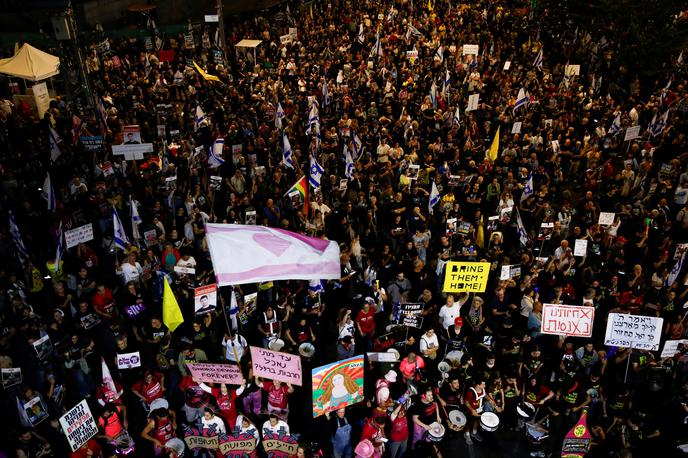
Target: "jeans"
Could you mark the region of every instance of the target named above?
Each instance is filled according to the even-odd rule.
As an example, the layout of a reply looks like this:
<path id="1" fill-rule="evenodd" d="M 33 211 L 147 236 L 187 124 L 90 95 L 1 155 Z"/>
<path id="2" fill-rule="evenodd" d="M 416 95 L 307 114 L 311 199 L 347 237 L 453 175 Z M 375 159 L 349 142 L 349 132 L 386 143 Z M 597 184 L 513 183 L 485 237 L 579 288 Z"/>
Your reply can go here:
<path id="1" fill-rule="evenodd" d="M 407 439 L 402 441 L 394 442 L 388 442 L 389 458 L 401 458 L 405 455 L 407 448 Z"/>

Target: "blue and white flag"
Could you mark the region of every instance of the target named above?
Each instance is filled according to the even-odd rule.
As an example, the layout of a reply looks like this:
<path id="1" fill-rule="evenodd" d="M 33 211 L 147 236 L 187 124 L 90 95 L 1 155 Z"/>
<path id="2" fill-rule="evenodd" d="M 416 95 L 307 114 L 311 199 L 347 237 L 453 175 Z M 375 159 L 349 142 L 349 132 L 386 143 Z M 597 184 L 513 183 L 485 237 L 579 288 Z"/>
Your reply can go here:
<path id="1" fill-rule="evenodd" d="M 424 36 L 423 35 L 418 29 L 413 26 L 409 24 L 406 37 L 408 39 L 412 36 L 421 38 Z"/>
<path id="2" fill-rule="evenodd" d="M 325 291 L 325 284 L 326 280 L 321 280 L 313 279 L 309 281 L 308 291 L 312 291 L 315 293 L 324 293 Z"/>
<path id="3" fill-rule="evenodd" d="M 21 264 L 25 267 L 27 261 L 29 257 L 20 232 L 18 227 L 14 216 L 11 210 L 8 211 L 9 217 L 9 229 L 11 238 L 14 243 L 16 249 L 17 255 Z"/>
<path id="4" fill-rule="evenodd" d="M 613 122 L 609 129 L 609 135 L 616 136 L 621 130 L 621 116 L 622 115 L 618 114 L 613 121 Z"/>
<path id="5" fill-rule="evenodd" d="M 448 94 L 450 86 L 451 80 L 450 73 L 448 69 L 446 69 L 445 72 L 445 77 L 443 81 L 442 96 L 444 99 L 448 99 Z"/>
<path id="6" fill-rule="evenodd" d="M 310 135 L 312 133 L 312 129 L 316 126 L 319 130 L 319 114 L 317 104 L 313 103 L 311 106 L 309 114 L 308 125 L 306 132 L 306 135 Z"/>
<path id="7" fill-rule="evenodd" d="M 208 159 L 208 168 L 216 168 L 220 166 L 225 162 L 222 156 L 223 151 L 224 147 L 224 138 L 217 138 L 213 143 L 210 148 Z"/>
<path id="8" fill-rule="evenodd" d="M 513 108 L 514 112 L 519 108 L 528 104 L 529 100 L 528 94 L 526 92 L 523 88 L 520 88 L 517 97 L 517 99 Z"/>
<path id="9" fill-rule="evenodd" d="M 361 44 L 365 43 L 365 36 L 363 24 L 362 22 L 359 27 L 359 30 L 357 36 L 357 41 Z"/>
<path id="10" fill-rule="evenodd" d="M 369 57 L 373 57 L 375 56 L 380 57 L 384 56 L 384 54 L 381 43 L 380 38 L 379 29 L 376 33 L 376 40 L 370 52 Z"/>
<path id="11" fill-rule="evenodd" d="M 666 283 L 668 287 L 672 286 L 677 279 L 682 269 L 682 266 L 687 252 L 684 251 L 678 261 L 674 265 L 667 278 Z"/>
<path id="12" fill-rule="evenodd" d="M 543 48 L 541 47 L 533 63 L 533 66 L 539 70 L 542 70 L 543 60 Z"/>
<path id="13" fill-rule="evenodd" d="M 125 250 L 127 242 L 129 244 L 129 240 L 124 230 L 124 227 L 117 212 L 116 207 L 112 206 L 112 210 L 113 224 L 114 240 L 116 248 L 121 248 L 119 249 Z"/>
<path id="14" fill-rule="evenodd" d="M 321 165 L 317 161 L 316 155 L 311 155 L 310 163 L 309 180 L 310 185 L 315 189 L 319 188 L 321 185 L 321 180 L 323 173 L 324 175 L 324 170 Z"/>
<path id="15" fill-rule="evenodd" d="M 283 158 L 282 162 L 287 166 L 294 169 L 293 152 L 288 138 L 285 132 L 283 135 Z"/>
<path id="16" fill-rule="evenodd" d="M 62 154 L 58 144 L 62 141 L 61 139 L 53 127 L 49 127 L 49 134 L 50 154 L 51 154 L 50 158 L 51 162 L 55 162 L 59 157 Z"/>
<path id="17" fill-rule="evenodd" d="M 57 245 L 55 258 L 55 262 L 54 273 L 58 272 L 60 269 L 60 264 L 63 248 L 63 239 L 64 237 L 63 232 L 62 221 L 60 221 L 59 227 L 57 235 Z"/>
<path id="18" fill-rule="evenodd" d="M 146 52 L 145 61 L 145 69 L 144 67 L 145 72 L 145 76 L 148 77 L 152 69 L 151 63 L 150 63 L 148 55 L 148 52 Z"/>
<path id="19" fill-rule="evenodd" d="M 520 212 L 516 211 L 517 217 L 517 231 L 519 236 L 520 244 L 523 246 L 527 246 L 529 239 L 528 235 L 523 224 L 520 214 Z"/>
<path id="20" fill-rule="evenodd" d="M 277 108 L 275 114 L 275 126 L 276 128 L 281 130 L 282 128 L 282 121 L 285 117 L 285 114 L 281 106 L 281 103 L 278 102 Z"/>
<path id="21" fill-rule="evenodd" d="M 440 63 L 443 63 L 444 61 L 443 51 L 443 47 L 444 46 L 440 45 L 435 52 L 434 57 L 438 59 Z"/>
<path id="22" fill-rule="evenodd" d="M 47 202 L 47 209 L 50 211 L 56 211 L 56 198 L 55 194 L 54 189 L 51 183 L 51 178 L 48 172 L 43 184 L 42 196 Z"/>
<path id="23" fill-rule="evenodd" d="M 364 151 L 364 147 L 362 142 L 358 136 L 357 135 L 355 131 L 352 131 L 352 140 L 353 154 L 353 158 L 354 160 L 358 160 L 362 155 Z"/>
<path id="24" fill-rule="evenodd" d="M 520 201 L 521 203 L 525 201 L 529 196 L 533 195 L 534 192 L 533 187 L 533 179 L 532 172 L 529 176 L 522 193 L 521 196 Z"/>
<path id="25" fill-rule="evenodd" d="M 457 105 L 453 118 L 453 125 L 459 125 L 461 124 L 460 119 L 460 109 Z"/>
<path id="26" fill-rule="evenodd" d="M 437 88 L 434 79 L 430 90 L 430 98 L 434 109 L 435 108 L 437 107 Z"/>
<path id="27" fill-rule="evenodd" d="M 657 137 L 657 136 L 661 135 L 666 126 L 668 120 L 669 110 L 666 110 L 662 116 L 661 115 L 655 124 L 653 119 L 653 124 L 651 133 L 653 137 Z"/>
<path id="28" fill-rule="evenodd" d="M 138 209 L 138 202 L 130 197 L 131 216 L 132 228 L 132 236 L 134 241 L 137 245 L 140 238 L 139 228 L 137 227 L 141 224 L 141 220 Z"/>
<path id="29" fill-rule="evenodd" d="M 206 117 L 200 105 L 197 105 L 196 109 L 194 126 L 196 132 L 201 126 L 202 122 L 206 120 Z"/>
<path id="30" fill-rule="evenodd" d="M 345 176 L 349 179 L 353 179 L 354 162 L 350 153 L 345 143 L 344 145 L 345 167 Z"/>
<path id="31" fill-rule="evenodd" d="M 325 108 L 329 103 L 329 95 L 327 79 L 325 78 L 323 79 L 322 92 L 322 104 Z"/>
<path id="32" fill-rule="evenodd" d="M 440 194 L 436 185 L 435 181 L 432 181 L 430 196 L 429 195 L 428 210 L 429 214 L 433 214 L 433 207 L 439 202 L 440 198 Z"/>

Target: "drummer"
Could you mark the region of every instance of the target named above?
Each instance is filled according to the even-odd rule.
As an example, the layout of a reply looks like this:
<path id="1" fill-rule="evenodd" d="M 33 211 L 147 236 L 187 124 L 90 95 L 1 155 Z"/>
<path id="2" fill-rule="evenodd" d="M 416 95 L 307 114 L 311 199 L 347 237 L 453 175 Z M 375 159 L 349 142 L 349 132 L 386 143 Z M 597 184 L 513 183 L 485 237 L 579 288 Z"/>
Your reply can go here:
<path id="1" fill-rule="evenodd" d="M 441 423 L 440 410 L 438 404 L 434 398 L 432 387 L 426 387 L 420 394 L 420 402 L 415 403 L 411 408 L 410 412 L 414 428 L 413 430 L 412 447 L 413 449 L 418 441 L 424 441 L 427 434 L 430 430 L 433 423 Z"/>
<path id="2" fill-rule="evenodd" d="M 480 378 L 475 378 L 473 384 L 466 392 L 464 399 L 464 405 L 466 408 L 468 419 L 468 427 L 465 434 L 467 442 L 468 444 L 472 438 L 482 442 L 482 438 L 477 434 L 480 423 L 480 417 L 483 412 L 483 403 L 486 395 L 485 386 L 485 381 Z"/>
<path id="3" fill-rule="evenodd" d="M 438 399 L 443 408 L 448 410 L 462 407 L 463 402 L 462 389 L 458 373 L 451 371 L 447 380 L 439 390 Z"/>

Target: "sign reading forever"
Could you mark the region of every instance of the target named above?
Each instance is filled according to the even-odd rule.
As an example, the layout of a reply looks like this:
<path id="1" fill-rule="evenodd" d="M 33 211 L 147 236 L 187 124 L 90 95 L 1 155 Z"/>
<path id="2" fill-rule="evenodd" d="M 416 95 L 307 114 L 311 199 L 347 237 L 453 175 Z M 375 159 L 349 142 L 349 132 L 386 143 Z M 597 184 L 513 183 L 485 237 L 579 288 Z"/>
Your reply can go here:
<path id="1" fill-rule="evenodd" d="M 610 313 L 608 317 L 604 344 L 609 346 L 626 347 L 654 351 L 658 351 L 663 324 L 663 318 L 614 313 Z"/>
<path id="2" fill-rule="evenodd" d="M 65 414 L 59 420 L 63 432 L 67 438 L 73 452 L 77 450 L 91 438 L 98 433 L 98 428 L 94 420 L 86 400 L 84 399 Z"/>
<path id="3" fill-rule="evenodd" d="M 446 270 L 443 288 L 443 292 L 472 292 L 477 293 L 485 291 L 490 270 L 490 263 L 486 262 L 448 262 L 446 266 Z"/>
<path id="4" fill-rule="evenodd" d="M 241 385 L 243 382 L 243 377 L 240 369 L 237 365 L 229 364 L 192 363 L 187 363 L 187 366 L 191 373 L 194 379 L 202 382 L 215 383 L 223 383 L 237 385 Z"/>
<path id="5" fill-rule="evenodd" d="M 544 304 L 542 314 L 542 320 L 541 333 L 548 334 L 583 337 L 590 337 L 592 334 L 592 330 L 594 318 L 594 308 L 587 306 L 577 306 L 553 304 Z"/>
<path id="6" fill-rule="evenodd" d="M 250 348 L 254 375 L 272 380 L 277 380 L 299 386 L 302 386 L 302 373 L 300 356 L 251 346 Z"/>

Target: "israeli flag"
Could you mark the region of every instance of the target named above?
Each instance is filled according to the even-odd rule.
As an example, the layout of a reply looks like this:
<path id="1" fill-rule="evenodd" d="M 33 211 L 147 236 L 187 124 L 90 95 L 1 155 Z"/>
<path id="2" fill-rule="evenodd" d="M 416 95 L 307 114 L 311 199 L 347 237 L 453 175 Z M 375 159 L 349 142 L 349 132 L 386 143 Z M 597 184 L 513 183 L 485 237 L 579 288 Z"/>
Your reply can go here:
<path id="1" fill-rule="evenodd" d="M 276 128 L 281 130 L 282 128 L 282 121 L 285 117 L 285 114 L 281 106 L 281 103 L 278 103 L 277 108 L 275 114 L 275 126 Z"/>
<path id="2" fill-rule="evenodd" d="M 533 195 L 534 191 L 533 190 L 533 179 L 532 172 L 529 176 L 522 193 L 520 200 L 521 203 L 525 201 L 529 196 Z"/>
<path id="3" fill-rule="evenodd" d="M 57 242 L 57 246 L 55 258 L 55 262 L 54 273 L 59 271 L 60 262 L 63 250 L 63 230 L 62 221 L 60 221 L 57 237 L 58 237 Z"/>
<path id="4" fill-rule="evenodd" d="M 324 293 L 325 291 L 325 280 L 309 280 L 309 285 L 308 289 L 309 291 L 313 291 L 315 293 Z"/>
<path id="5" fill-rule="evenodd" d="M 430 98 L 434 109 L 437 107 L 437 89 L 435 81 L 433 81 L 430 91 Z"/>
<path id="6" fill-rule="evenodd" d="M 196 131 L 201 127 L 201 123 L 206 120 L 206 118 L 205 114 L 199 104 L 196 108 L 195 118 L 195 122 L 194 127 L 195 125 L 195 131 Z"/>
<path id="7" fill-rule="evenodd" d="M 141 222 L 141 220 L 138 209 L 138 202 L 130 197 L 131 216 L 132 228 L 132 235 L 134 240 L 138 245 L 138 241 L 140 238 L 139 228 L 138 227 Z"/>
<path id="8" fill-rule="evenodd" d="M 308 122 L 308 126 L 306 131 L 306 135 L 310 135 L 313 127 L 317 125 L 318 128 L 319 126 L 319 115 L 317 105 L 313 103 L 310 110 Z"/>
<path id="9" fill-rule="evenodd" d="M 379 29 L 376 34 L 376 40 L 370 52 L 369 57 L 377 56 L 381 58 L 384 54 L 382 48 L 379 33 Z"/>
<path id="10" fill-rule="evenodd" d="M 613 136 L 616 136 L 621 130 L 621 121 L 620 114 L 618 114 L 615 118 L 610 128 L 608 133 Z"/>
<path id="11" fill-rule="evenodd" d="M 22 239 L 21 233 L 18 227 L 14 216 L 11 210 L 8 211 L 9 217 L 9 227 L 10 235 L 14 243 L 20 263 L 25 266 L 26 261 L 29 257 L 28 252 L 23 242 L 23 237 Z"/>
<path id="12" fill-rule="evenodd" d="M 435 53 L 434 57 L 438 58 L 440 63 L 442 63 L 444 62 L 443 51 L 443 47 L 441 44 L 437 49 Z"/>
<path id="13" fill-rule="evenodd" d="M 55 211 L 56 207 L 56 199 L 53 187 L 52 187 L 50 174 L 48 173 L 43 183 L 42 196 L 47 202 L 47 209 L 50 211 Z"/>
<path id="14" fill-rule="evenodd" d="M 283 135 L 283 163 L 287 166 L 293 169 L 295 169 L 293 159 L 293 152 L 288 138 L 285 132 Z"/>
<path id="15" fill-rule="evenodd" d="M 519 236 L 520 244 L 525 247 L 528 243 L 529 239 L 528 235 L 524 227 L 520 214 L 520 212 L 516 211 L 517 217 L 517 231 Z"/>
<path id="16" fill-rule="evenodd" d="M 666 286 L 671 287 L 677 279 L 682 269 L 682 266 L 687 252 L 684 251 L 678 261 L 674 265 L 666 281 Z"/>
<path id="17" fill-rule="evenodd" d="M 433 214 L 433 207 L 439 202 L 440 198 L 440 194 L 437 187 L 435 182 L 433 180 L 431 187 L 431 191 L 429 199 L 428 208 L 428 210 L 429 214 Z"/>
<path id="18" fill-rule="evenodd" d="M 124 226 L 123 226 L 115 206 L 112 206 L 112 211 L 114 234 L 114 238 L 115 246 L 123 250 L 125 249 L 125 244 L 129 243 L 129 240 L 124 230 Z"/>
<path id="19" fill-rule="evenodd" d="M 362 155 L 364 150 L 364 147 L 362 142 L 355 132 L 352 131 L 352 138 L 353 154 L 353 158 L 354 160 L 358 160 Z"/>
<path id="20" fill-rule="evenodd" d="M 443 98 L 447 99 L 451 81 L 450 73 L 448 69 L 446 69 L 445 73 L 445 77 L 443 82 L 443 86 L 442 93 Z"/>
<path id="21" fill-rule="evenodd" d="M 365 41 L 365 37 L 363 23 L 361 23 L 359 27 L 359 30 L 357 36 L 357 41 L 361 44 L 363 44 Z"/>
<path id="22" fill-rule="evenodd" d="M 311 186 L 315 189 L 319 188 L 321 185 L 321 180 L 323 173 L 324 175 L 324 170 L 322 166 L 317 162 L 315 155 L 311 155 L 310 163 L 309 182 Z"/>
<path id="23" fill-rule="evenodd" d="M 354 162 L 350 153 L 345 143 L 344 147 L 345 165 L 345 176 L 349 179 L 353 179 Z"/>
<path id="24" fill-rule="evenodd" d="M 323 82 L 322 89 L 322 102 L 323 106 L 327 106 L 329 103 L 329 96 L 327 79 L 325 77 Z"/>
<path id="25" fill-rule="evenodd" d="M 49 140 L 51 157 L 50 158 L 51 162 L 55 162 L 59 157 L 62 154 L 58 144 L 62 141 L 58 134 L 53 127 L 49 127 Z"/>
<path id="26" fill-rule="evenodd" d="M 542 70 L 543 60 L 543 48 L 541 47 L 533 63 L 534 67 L 541 71 Z"/>
<path id="27" fill-rule="evenodd" d="M 460 109 L 457 105 L 453 118 L 453 124 L 458 125 L 460 125 Z"/>
<path id="28" fill-rule="evenodd" d="M 668 117 L 669 111 L 667 110 L 659 119 L 656 124 L 653 124 L 652 131 L 652 136 L 655 137 L 661 135 L 666 126 L 667 120 L 668 122 Z"/>
<path id="29" fill-rule="evenodd" d="M 527 105 L 529 101 L 529 97 L 527 95 L 526 91 L 522 88 L 520 88 L 518 93 L 516 102 L 514 106 L 514 111 L 515 111 L 522 106 Z"/>
<path id="30" fill-rule="evenodd" d="M 222 159 L 222 155 L 224 147 L 224 138 L 217 138 L 213 143 L 210 148 L 208 160 L 208 168 L 216 168 L 224 164 L 224 159 Z"/>

